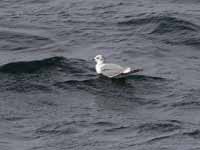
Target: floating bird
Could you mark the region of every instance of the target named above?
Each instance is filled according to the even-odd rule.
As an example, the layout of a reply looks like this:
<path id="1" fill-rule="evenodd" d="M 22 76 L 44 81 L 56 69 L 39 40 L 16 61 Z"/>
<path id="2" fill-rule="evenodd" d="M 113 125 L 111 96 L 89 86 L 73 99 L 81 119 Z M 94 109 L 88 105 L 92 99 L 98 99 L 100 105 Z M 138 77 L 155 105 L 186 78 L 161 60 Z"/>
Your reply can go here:
<path id="1" fill-rule="evenodd" d="M 127 75 L 132 73 L 136 73 L 137 72 L 142 71 L 142 69 L 131 70 L 131 68 L 129 67 L 123 67 L 117 64 L 115 64 L 105 63 L 105 60 L 103 56 L 102 55 L 98 55 L 94 57 L 94 59 L 96 63 L 96 68 L 95 66 L 97 74 L 100 74 L 107 77 L 112 78 L 120 76 Z"/>

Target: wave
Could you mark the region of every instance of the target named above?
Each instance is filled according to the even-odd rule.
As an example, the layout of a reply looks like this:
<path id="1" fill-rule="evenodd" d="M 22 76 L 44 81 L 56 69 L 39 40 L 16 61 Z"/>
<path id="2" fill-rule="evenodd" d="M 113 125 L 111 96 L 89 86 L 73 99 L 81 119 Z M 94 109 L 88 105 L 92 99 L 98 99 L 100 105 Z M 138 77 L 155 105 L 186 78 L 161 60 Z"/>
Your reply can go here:
<path id="1" fill-rule="evenodd" d="M 38 34 L 40 33 L 35 34 L 31 34 L 33 33 L 28 31 L 24 31 L 2 28 L 0 28 L 0 40 L 6 42 L 2 42 L 0 47 L 2 51 L 3 50 L 11 50 L 13 51 L 26 49 L 30 48 L 34 48 L 43 46 L 49 44 L 53 42 L 53 40 L 47 37 L 45 37 Z M 36 30 L 35 32 L 37 32 Z"/>
<path id="2" fill-rule="evenodd" d="M 186 135 L 190 137 L 200 139 L 200 130 L 196 129 L 197 130 L 194 130 L 190 132 L 184 132 L 183 135 Z"/>
<path id="3" fill-rule="evenodd" d="M 4 86 L 0 87 L 1 90 L 6 91 L 26 92 L 37 91 L 49 92 L 52 91 L 53 86 L 56 82 L 60 82 L 67 79 L 67 80 L 71 80 L 72 83 L 74 79 L 76 81 L 83 79 L 91 78 L 94 72 L 95 74 L 94 70 L 87 61 L 78 59 L 69 59 L 62 57 L 53 57 L 44 59 L 40 60 L 24 61 L 13 62 L 0 66 L 0 84 Z"/>
<path id="4" fill-rule="evenodd" d="M 0 119 L 2 121 L 12 121 L 10 122 L 14 121 L 13 122 L 24 120 L 27 119 L 27 118 L 23 116 L 24 117 L 20 116 L 12 116 L 6 115 L 8 116 L 1 116 Z"/>
<path id="5" fill-rule="evenodd" d="M 52 57 L 54 58 L 50 58 L 42 60 L 25 61 L 16 62 L 12 62 L 4 65 L 0 67 L 0 72 L 7 73 L 14 73 L 12 74 L 19 73 L 33 73 L 43 69 L 49 69 L 47 68 L 59 65 L 62 65 L 62 63 L 64 60 L 64 58 L 60 57 Z"/>
<path id="6" fill-rule="evenodd" d="M 152 34 L 158 34 L 158 33 L 162 34 L 172 32 L 187 31 L 193 31 L 195 32 L 199 30 L 200 28 L 200 26 L 197 25 L 190 22 L 176 17 L 164 15 L 159 15 L 155 16 L 147 15 L 147 16 L 139 18 L 132 19 L 119 22 L 117 23 L 120 25 L 126 25 L 130 26 L 135 25 L 140 25 L 155 24 L 154 29 L 149 33 Z"/>
<path id="7" fill-rule="evenodd" d="M 144 92 L 143 86 L 145 86 L 148 84 L 149 89 L 146 87 L 147 92 L 151 90 L 152 87 L 158 87 L 158 85 L 153 85 L 158 82 L 163 83 L 166 79 L 158 77 L 154 77 L 141 75 L 131 75 L 124 78 L 116 79 L 111 79 L 104 77 L 96 75 L 96 73 L 93 64 L 87 61 L 79 59 L 69 59 L 62 57 L 52 57 L 47 59 L 28 61 L 23 61 L 13 62 L 0 66 L 0 74 L 1 78 L 0 80 L 0 84 L 5 85 L 0 88 L 4 90 L 10 90 L 20 92 L 40 91 L 49 92 L 53 89 L 75 89 L 82 90 L 93 93 L 98 93 L 102 90 L 101 95 L 108 95 L 117 96 L 120 94 L 122 97 L 123 95 L 119 93 L 125 93 L 125 96 L 131 95 L 128 97 L 131 98 L 132 94 L 131 94 L 135 86 L 139 85 L 139 88 Z M 134 82 L 132 86 L 132 82 Z"/>
<path id="8" fill-rule="evenodd" d="M 117 124 L 114 123 L 109 121 L 99 121 L 94 123 L 92 123 L 96 126 L 101 126 L 105 127 L 103 126 L 108 127 L 106 126 L 111 127 Z"/>
<path id="9" fill-rule="evenodd" d="M 48 124 L 38 128 L 35 130 L 35 134 L 38 136 L 42 136 L 57 135 L 67 134 L 67 135 L 79 133 L 79 131 L 77 127 L 76 127 L 72 124 L 68 122 L 64 121 L 65 122 L 59 122 Z"/>
<path id="10" fill-rule="evenodd" d="M 22 93 L 26 92 L 37 91 L 50 92 L 51 90 L 51 88 L 46 85 L 42 84 L 30 83 L 28 81 L 26 82 L 21 81 L 23 82 L 18 81 L 20 82 L 16 82 L 12 84 L 8 85 L 4 85 L 4 89 L 11 91 L 21 92 Z"/>
<path id="11" fill-rule="evenodd" d="M 174 3 L 178 3 L 183 4 L 183 3 L 188 4 L 197 4 L 197 6 L 199 2 L 200 4 L 200 1 L 198 0 L 167 0 L 170 2 L 174 4 Z"/>
<path id="12" fill-rule="evenodd" d="M 100 107 L 106 107 L 106 109 L 110 109 L 125 110 L 125 111 L 130 110 L 138 106 L 153 106 L 157 105 L 157 107 L 160 103 L 160 100 L 154 99 L 151 97 L 156 93 L 161 93 L 165 91 L 166 89 L 166 82 L 159 79 L 160 80 L 152 80 L 152 77 L 148 78 L 148 76 L 142 76 L 142 78 L 138 79 L 139 75 L 134 78 L 134 74 L 131 79 L 126 78 L 124 79 L 120 79 L 114 80 L 95 76 L 91 77 L 94 79 L 81 80 L 77 81 L 78 80 L 70 80 L 62 82 L 57 82 L 53 85 L 57 88 L 55 89 L 66 90 L 70 90 L 81 91 L 85 92 L 90 93 L 96 97 L 96 101 Z M 149 95 L 148 98 L 143 95 Z"/>
<path id="13" fill-rule="evenodd" d="M 106 132 L 113 133 L 114 132 L 118 132 L 123 130 L 123 132 L 126 132 L 124 130 L 128 130 L 128 132 L 130 127 L 128 126 L 118 126 L 120 127 L 115 127 L 103 130 Z"/>
<path id="14" fill-rule="evenodd" d="M 149 36 L 154 39 L 159 40 L 168 44 L 179 44 L 196 46 L 200 46 L 200 26 L 187 19 L 177 17 L 167 14 L 159 15 L 155 15 L 149 14 L 151 15 L 146 15 L 142 17 L 136 18 L 131 18 L 130 16 L 128 17 L 123 21 L 118 22 L 118 25 L 123 26 L 132 26 L 139 30 L 139 33 L 148 35 Z"/>
<path id="15" fill-rule="evenodd" d="M 177 102 L 173 104 L 172 103 L 172 107 L 185 108 L 191 108 L 196 109 L 194 108 L 199 109 L 200 105 L 200 102 L 198 101 L 179 101 L 181 102 Z"/>
<path id="16" fill-rule="evenodd" d="M 166 80 L 165 78 L 148 76 L 142 75 L 131 75 L 124 77 L 126 78 L 110 79 L 102 76 L 98 76 L 94 74 L 90 74 L 90 75 L 89 79 L 72 80 L 68 80 L 63 82 L 58 82 L 54 84 L 56 86 L 60 88 L 65 88 L 63 89 L 70 87 L 75 87 L 80 89 L 84 89 L 84 88 L 88 89 L 89 87 L 92 91 L 93 88 L 98 89 L 97 91 L 101 89 L 105 89 L 105 88 L 109 89 L 109 86 L 112 90 L 115 86 L 117 90 L 120 86 L 124 86 L 127 88 L 134 88 L 126 81 L 140 81 L 140 83 L 145 82 L 163 81 L 167 81 Z M 110 91 L 106 90 L 107 91 L 109 92 Z"/>
<path id="17" fill-rule="evenodd" d="M 60 71 L 67 71 L 73 73 L 82 73 L 91 69 L 86 65 L 86 61 L 78 59 L 67 59 L 63 57 L 51 57 L 53 58 L 48 58 L 41 60 L 26 61 L 12 62 L 4 65 L 0 67 L 0 72 L 5 73 L 17 74 L 21 73 L 25 73 L 29 74 L 44 71 L 50 69 L 56 69 Z"/>
<path id="18" fill-rule="evenodd" d="M 170 132 L 181 129 L 181 125 L 180 122 L 176 121 L 169 121 L 165 122 L 151 123 L 146 123 L 141 125 L 138 127 L 138 131 L 141 133 L 142 132 L 146 132 L 144 133 L 149 132 Z"/>

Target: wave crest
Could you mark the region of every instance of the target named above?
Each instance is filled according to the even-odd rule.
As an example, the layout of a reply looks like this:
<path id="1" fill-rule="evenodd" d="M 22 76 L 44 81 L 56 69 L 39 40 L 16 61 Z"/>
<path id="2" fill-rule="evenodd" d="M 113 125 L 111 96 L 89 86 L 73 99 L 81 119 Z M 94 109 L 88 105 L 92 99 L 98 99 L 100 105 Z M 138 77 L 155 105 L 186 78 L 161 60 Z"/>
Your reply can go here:
<path id="1" fill-rule="evenodd" d="M 12 62 L 4 65 L 0 67 L 0 72 L 5 73 L 17 74 L 20 73 L 27 73 L 29 74 L 44 71 L 50 69 L 56 69 L 60 71 L 68 71 L 76 73 L 80 72 L 84 72 L 84 71 L 81 66 L 86 67 L 83 69 L 87 70 L 90 68 L 86 66 L 86 61 L 77 59 L 67 59 L 63 57 L 51 57 L 53 58 L 48 58 L 41 60 L 26 61 Z"/>

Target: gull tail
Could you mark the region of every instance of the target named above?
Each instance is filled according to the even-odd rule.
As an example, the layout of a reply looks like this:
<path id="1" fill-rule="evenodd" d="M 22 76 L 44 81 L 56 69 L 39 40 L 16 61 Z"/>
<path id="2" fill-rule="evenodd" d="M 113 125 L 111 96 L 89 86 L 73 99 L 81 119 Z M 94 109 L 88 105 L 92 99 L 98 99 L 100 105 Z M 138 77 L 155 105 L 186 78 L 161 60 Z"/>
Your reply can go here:
<path id="1" fill-rule="evenodd" d="M 131 72 L 131 68 L 130 67 L 126 68 L 123 72 L 125 74 L 126 74 Z"/>
<path id="2" fill-rule="evenodd" d="M 143 69 L 139 69 L 131 70 L 131 68 L 129 67 L 127 68 L 123 71 L 123 74 L 133 73 L 137 73 L 138 72 L 143 71 Z"/>

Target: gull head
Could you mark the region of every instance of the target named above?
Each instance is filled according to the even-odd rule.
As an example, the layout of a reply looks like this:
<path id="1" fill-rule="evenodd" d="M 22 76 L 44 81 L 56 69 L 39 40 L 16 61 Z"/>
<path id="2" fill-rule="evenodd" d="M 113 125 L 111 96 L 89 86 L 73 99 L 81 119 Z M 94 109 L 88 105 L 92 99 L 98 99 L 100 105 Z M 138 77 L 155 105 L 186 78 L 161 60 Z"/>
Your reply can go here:
<path id="1" fill-rule="evenodd" d="M 95 62 L 98 64 L 100 64 L 104 62 L 104 57 L 101 55 L 96 55 L 94 58 Z"/>

